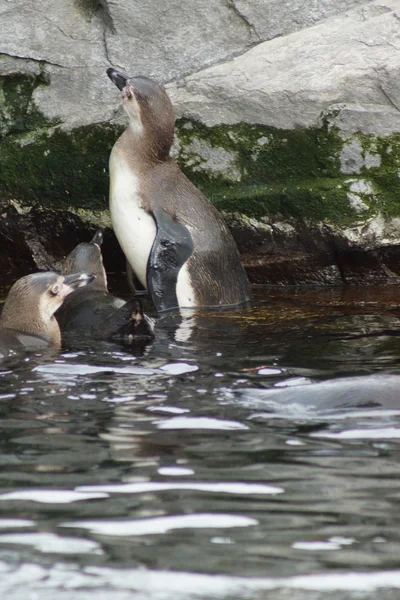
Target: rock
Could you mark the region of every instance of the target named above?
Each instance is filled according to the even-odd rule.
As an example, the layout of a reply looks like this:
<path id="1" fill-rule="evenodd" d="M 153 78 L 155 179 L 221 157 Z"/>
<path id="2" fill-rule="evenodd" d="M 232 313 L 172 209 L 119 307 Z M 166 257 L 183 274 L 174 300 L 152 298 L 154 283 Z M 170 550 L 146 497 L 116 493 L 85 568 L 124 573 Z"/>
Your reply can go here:
<path id="1" fill-rule="evenodd" d="M 285 36 L 293 32 L 313 26 L 318 23 L 341 13 L 345 13 L 356 6 L 360 7 L 360 19 L 364 19 L 369 6 L 368 0 L 310 0 L 306 3 L 302 0 L 235 0 L 234 5 L 237 12 L 253 26 L 260 40 L 268 40 L 278 37 Z"/>
<path id="2" fill-rule="evenodd" d="M 291 224 L 277 221 L 253 221 L 227 215 L 227 219 L 243 259 L 243 263 L 252 282 L 257 284 L 292 285 L 296 284 L 321 285 L 357 284 L 361 282 L 365 284 L 400 283 L 400 220 L 373 219 L 366 225 L 355 228 L 342 229 L 323 224 L 307 224 L 292 220 Z"/>
<path id="3" fill-rule="evenodd" d="M 233 124 L 242 122 L 267 125 L 287 130 L 297 127 L 309 128 L 318 126 L 322 112 L 339 103 L 386 107 L 392 113 L 400 96 L 398 46 L 400 41 L 398 7 L 396 0 L 384 2 L 378 0 L 370 4 L 379 11 L 366 13 L 364 20 L 360 18 L 360 8 L 316 26 L 260 44 L 234 59 L 198 72 L 167 86 L 178 115 L 212 126 L 219 124 Z M 372 132 L 368 111 L 363 120 L 361 111 L 358 117 L 360 132 L 380 134 L 380 120 L 375 120 L 376 126 Z M 394 125 L 399 126 L 397 118 Z"/>
<path id="4" fill-rule="evenodd" d="M 76 215 L 68 211 L 48 210 L 33 207 L 25 208 L 14 202 L 3 208 L 0 214 L 0 267 L 2 275 L 1 284 L 8 285 L 14 282 L 16 278 L 38 270 L 59 270 L 61 262 L 65 257 L 78 243 L 90 240 L 96 230 L 94 226 L 84 221 Z M 114 235 L 110 229 L 105 229 L 103 247 L 105 268 L 112 273 L 124 271 L 126 266 L 125 259 Z"/>
<path id="5" fill-rule="evenodd" d="M 61 122 L 66 129 L 121 118 L 121 113 L 114 115 L 119 105 L 119 97 L 105 74 L 105 67 L 112 65 L 125 69 L 129 73 L 151 76 L 163 82 L 177 79 L 208 66 L 234 57 L 260 42 L 313 24 L 358 5 L 368 5 L 367 0 L 313 0 L 310 6 L 299 0 L 281 2 L 277 0 L 250 2 L 246 0 L 200 0 L 183 3 L 179 0 L 170 0 L 167 6 L 154 0 L 68 0 L 56 5 L 50 0 L 42 0 L 39 7 L 35 0 L 13 0 L 11 7 L 6 3 L 0 13 L 0 75 L 39 75 L 38 69 L 47 85 L 35 86 L 30 101 L 47 120 Z M 10 71 L 10 60 L 19 65 Z"/>
<path id="6" fill-rule="evenodd" d="M 356 104 L 333 104 L 323 113 L 322 118 L 328 121 L 331 127 L 336 127 L 344 134 L 356 134 L 360 132 L 367 134 L 375 134 L 384 137 L 390 136 L 394 132 L 400 131 L 400 103 L 398 108 L 387 104 L 383 105 L 377 104 L 366 104 L 362 105 Z"/>
<path id="7" fill-rule="evenodd" d="M 1 265 L 5 276 L 51 267 L 77 243 L 89 239 L 95 227 L 108 225 L 108 155 L 126 120 L 116 88 L 110 84 L 104 69 L 111 65 L 167 83 L 178 117 L 174 152 L 183 170 L 220 210 L 225 212 L 252 280 L 259 283 L 287 283 L 390 282 L 398 280 L 400 151 L 400 62 L 398 58 L 400 0 L 214 0 L 156 2 L 152 0 L 68 0 L 56 5 L 48 0 L 8 0 L 0 9 L 0 208 L 4 215 L 0 224 Z M 106 253 L 107 268 L 124 270 L 126 265 L 110 231 Z"/>

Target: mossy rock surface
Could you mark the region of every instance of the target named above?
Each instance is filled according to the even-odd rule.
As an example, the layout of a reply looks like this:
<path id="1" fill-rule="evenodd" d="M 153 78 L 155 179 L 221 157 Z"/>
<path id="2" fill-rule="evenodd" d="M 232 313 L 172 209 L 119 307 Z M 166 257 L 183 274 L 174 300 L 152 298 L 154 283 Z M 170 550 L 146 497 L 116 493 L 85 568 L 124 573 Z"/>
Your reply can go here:
<path id="1" fill-rule="evenodd" d="M 388 216 L 399 216 L 400 133 L 381 139 L 371 135 L 351 134 L 344 135 L 324 118 L 319 128 L 307 129 L 280 130 L 265 126 L 244 124 L 209 127 L 187 120 L 177 120 L 177 156 L 180 166 L 187 175 L 220 210 L 256 218 L 306 219 L 315 222 L 327 222 L 343 226 L 369 219 L 379 213 Z M 0 200 L 15 199 L 24 204 L 90 210 L 105 210 L 108 205 L 108 161 L 111 148 L 121 132 L 121 127 L 107 123 L 94 124 L 67 131 L 60 125 L 47 121 L 34 106 L 32 95 L 37 86 L 47 85 L 45 75 L 40 70 L 39 75 L 17 75 L 0 79 L 0 131 L 2 135 L 0 161 Z"/>
<path id="2" fill-rule="evenodd" d="M 400 188 L 400 133 L 382 139 L 372 135 L 350 134 L 344 135 L 335 127 L 323 122 L 318 129 L 296 129 L 288 131 L 253 125 L 224 125 L 208 128 L 201 124 L 182 120 L 177 123 L 178 138 L 180 142 L 178 153 L 180 165 L 189 178 L 222 210 L 241 213 L 256 218 L 266 217 L 299 218 L 309 219 L 315 222 L 325 221 L 343 226 L 369 219 L 376 214 L 381 213 L 386 216 L 398 216 L 400 212 L 399 192 Z M 215 166 L 219 153 L 223 158 L 226 168 L 225 172 Z"/>
<path id="3" fill-rule="evenodd" d="M 326 120 L 322 120 L 320 127 L 311 129 L 280 130 L 265 126 L 243 124 L 209 127 L 187 120 L 178 120 L 176 127 L 175 156 L 184 172 L 227 217 L 244 262 L 254 281 L 261 283 L 326 283 L 399 280 L 400 272 L 396 265 L 400 240 L 399 215 L 400 133 L 381 138 L 371 135 L 345 134 Z M 73 223 L 76 216 L 83 225 L 79 241 L 92 234 L 94 226 L 110 225 L 107 217 L 109 180 L 108 163 L 111 148 L 122 131 L 120 126 L 108 123 L 98 123 L 66 131 L 62 124 L 47 121 L 35 108 L 32 97 L 35 86 L 47 84 L 42 74 L 27 76 L 17 76 L 3 80 L 0 97 L 0 131 L 1 135 L 0 172 L 0 203 L 6 206 L 12 201 L 22 215 L 32 207 L 56 213 Z M 53 252 L 52 240 L 39 231 L 40 218 L 29 227 L 40 242 L 37 265 L 50 264 L 52 256 L 61 255 L 61 248 Z M 29 259 L 32 244 L 24 242 Z M 23 228 L 29 222 L 21 218 Z M 17 95 L 17 106 L 11 105 Z"/>
<path id="4" fill-rule="evenodd" d="M 28 134 L 8 135 L 2 142 L 2 151 L 0 157 L 0 183 L 2 197 L 15 198 L 28 204 L 50 205 L 54 208 L 64 208 L 68 206 L 95 209 L 105 209 L 108 204 L 108 158 L 112 147 L 121 129 L 105 124 L 79 128 L 71 132 L 66 132 L 59 128 L 43 129 Z"/>

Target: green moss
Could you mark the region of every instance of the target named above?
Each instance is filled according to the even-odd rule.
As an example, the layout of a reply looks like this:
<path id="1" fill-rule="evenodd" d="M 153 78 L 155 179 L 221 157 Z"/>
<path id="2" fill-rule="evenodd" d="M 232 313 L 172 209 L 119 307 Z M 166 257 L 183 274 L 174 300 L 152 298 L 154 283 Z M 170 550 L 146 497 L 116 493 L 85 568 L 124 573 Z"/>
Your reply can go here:
<path id="1" fill-rule="evenodd" d="M 0 77 L 0 139 L 5 136 L 11 134 L 32 131 L 40 127 L 54 125 L 54 121 L 50 122 L 37 110 L 32 100 L 32 96 L 35 89 L 39 86 L 48 85 L 44 71 L 42 70 L 39 76 L 16 74 Z"/>
<path id="2" fill-rule="evenodd" d="M 184 172 L 213 202 L 219 209 L 231 212 L 240 212 L 248 216 L 257 218 L 269 216 L 289 217 L 348 224 L 360 220 L 360 215 L 351 206 L 348 195 L 350 183 L 349 176 L 340 173 L 340 152 L 344 143 L 335 128 L 324 125 L 319 129 L 298 129 L 287 131 L 279 130 L 269 127 L 239 124 L 232 126 L 224 125 L 208 128 L 203 125 L 181 120 L 177 125 L 181 148 L 179 161 Z M 237 182 L 231 182 L 223 172 L 210 173 L 210 162 L 194 155 L 199 146 L 195 140 L 207 142 L 211 156 L 214 150 L 220 148 L 231 153 L 232 161 L 239 175 Z M 362 212 L 362 218 L 371 216 L 376 210 L 369 196 L 360 199 L 368 208 Z"/>
<path id="3" fill-rule="evenodd" d="M 395 133 L 388 137 L 380 138 L 376 136 L 358 134 L 357 136 L 363 148 L 364 157 L 379 156 L 379 166 L 369 166 L 366 159 L 366 165 L 361 170 L 362 173 L 367 175 L 376 185 L 380 192 L 380 209 L 383 214 L 387 216 L 400 216 L 400 133 Z"/>
<path id="4" fill-rule="evenodd" d="M 69 133 L 56 126 L 56 121 L 46 119 L 37 108 L 33 100 L 33 92 L 39 86 L 48 85 L 44 66 L 41 65 L 39 74 L 11 75 L 0 78 L 0 134 L 1 142 L 0 165 L 0 200 L 15 199 L 26 204 L 37 204 L 63 208 L 71 206 L 77 208 L 102 209 L 108 205 L 108 158 L 112 147 L 121 130 L 106 124 L 78 128 Z"/>
<path id="5" fill-rule="evenodd" d="M 349 135 L 345 140 L 335 128 L 323 124 L 320 128 L 285 131 L 263 126 L 240 124 L 232 126 L 224 125 L 208 128 L 202 124 L 181 120 L 176 123 L 180 145 L 179 164 L 188 176 L 220 210 L 240 213 L 253 218 L 278 217 L 330 222 L 341 225 L 357 223 L 379 212 L 389 215 L 400 215 L 399 191 L 400 153 L 400 133 L 386 138 Z M 32 93 L 36 85 L 46 85 L 44 77 L 3 79 L 0 106 L 7 107 L 6 122 L 8 134 L 3 138 L 0 156 L 0 192 L 2 198 L 15 198 L 26 204 L 37 204 L 63 208 L 102 210 L 108 205 L 108 160 L 111 148 L 121 131 L 118 127 L 102 124 L 78 128 L 69 133 L 47 121 L 36 111 L 32 101 Z M 358 175 L 341 173 L 340 155 L 344 145 L 354 138 L 360 141 L 364 164 Z M 372 184 L 356 187 L 367 192 L 354 191 L 354 182 L 363 178 Z M 9 108 L 16 95 L 19 99 L 16 106 Z M 199 142 L 206 156 L 198 153 Z"/>
<path id="6" fill-rule="evenodd" d="M 271 127 L 240 124 L 231 126 L 221 125 L 209 128 L 199 123 L 180 120 L 177 124 L 178 135 L 183 147 L 189 149 L 194 138 L 207 141 L 212 148 L 222 148 L 237 156 L 236 166 L 241 175 L 241 183 L 268 183 L 299 179 L 309 179 L 331 176 L 336 177 L 340 172 L 338 153 L 343 143 L 334 130 L 323 127 L 319 129 L 309 129 L 279 130 Z M 203 171 L 190 168 L 190 151 L 184 150 L 181 154 L 180 166 L 190 178 L 200 185 L 206 185 L 210 175 Z"/>
<path id="7" fill-rule="evenodd" d="M 109 125 L 92 125 L 75 129 L 71 134 L 59 129 L 37 131 L 33 134 L 7 136 L 3 142 L 0 157 L 0 188 L 4 197 L 17 198 L 28 203 L 55 206 L 61 208 L 68 206 L 83 207 L 94 209 L 104 208 L 108 202 L 108 160 L 111 149 L 121 130 Z"/>
<path id="8" fill-rule="evenodd" d="M 228 187 L 224 190 L 205 190 L 206 194 L 218 209 L 230 212 L 240 212 L 250 217 L 259 218 L 267 216 L 312 220 L 316 222 L 327 221 L 347 225 L 360 220 L 360 215 L 354 212 L 350 205 L 348 197 L 348 185 L 344 185 L 342 178 L 332 179 L 309 180 L 298 182 L 288 182 L 283 186 L 278 184 L 251 186 L 234 186 Z M 370 208 L 362 213 L 362 218 L 369 217 L 375 212 L 368 199 L 362 199 Z"/>
<path id="9" fill-rule="evenodd" d="M 276 216 L 300 218 L 344 224 L 357 223 L 378 213 L 390 216 L 400 216 L 400 134 L 394 134 L 386 138 L 378 138 L 372 135 L 353 134 L 343 135 L 325 119 L 320 128 L 308 129 L 280 130 L 269 127 L 242 124 L 236 125 L 222 125 L 208 128 L 198 123 L 181 120 L 176 124 L 181 146 L 179 160 L 181 167 L 190 179 L 221 209 L 242 213 L 254 217 Z M 199 145 L 195 140 L 201 140 L 204 148 L 209 147 L 211 157 L 215 149 L 222 148 L 231 154 L 232 164 L 238 174 L 237 181 L 229 181 L 229 173 L 224 174 L 223 169 L 213 171 L 213 162 L 195 155 Z M 355 139 L 359 141 L 361 152 L 361 169 L 357 174 L 341 173 L 341 151 Z M 367 179 L 371 184 L 374 194 L 349 189 L 356 179 Z M 214 161 L 219 156 L 215 152 Z"/>

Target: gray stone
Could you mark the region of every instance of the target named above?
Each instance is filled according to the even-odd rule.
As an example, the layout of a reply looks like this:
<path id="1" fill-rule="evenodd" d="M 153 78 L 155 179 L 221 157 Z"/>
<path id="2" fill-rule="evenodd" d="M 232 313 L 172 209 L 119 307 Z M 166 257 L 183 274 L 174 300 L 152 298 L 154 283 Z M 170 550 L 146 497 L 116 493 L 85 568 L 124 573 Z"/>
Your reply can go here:
<path id="1" fill-rule="evenodd" d="M 214 147 L 205 140 L 195 139 L 181 150 L 180 157 L 185 161 L 186 165 L 190 166 L 194 172 L 198 171 L 202 171 L 212 178 L 218 175 L 223 175 L 226 180 L 231 181 L 241 181 L 241 173 L 237 166 L 238 158 L 234 152 L 230 152 L 221 147 Z"/>
<path id="2" fill-rule="evenodd" d="M 345 174 L 360 174 L 363 167 L 367 168 L 365 169 L 378 168 L 381 166 L 382 159 L 376 148 L 374 148 L 374 153 L 369 150 L 364 150 L 360 142 L 357 138 L 348 137 L 346 135 L 341 136 L 346 140 L 340 152 L 340 160 L 341 172 Z"/>
<path id="3" fill-rule="evenodd" d="M 105 75 L 105 68 L 111 65 L 119 67 L 130 73 L 151 76 L 163 82 L 177 79 L 213 64 L 231 59 L 258 43 L 314 24 L 359 5 L 368 6 L 367 0 L 313 0 L 309 4 L 302 1 L 259 0 L 253 3 L 248 0 L 186 0 L 169 0 L 168 5 L 152 0 L 90 0 L 65 0 L 58 4 L 50 0 L 0 0 L 0 76 L 10 74 L 9 62 L 19 59 L 19 69 L 24 73 L 41 71 L 48 82 L 47 86 L 36 87 L 31 101 L 48 119 L 60 121 L 65 130 L 100 121 L 120 121 L 124 118 L 118 110 L 119 96 Z"/>
<path id="4" fill-rule="evenodd" d="M 168 4 L 151 0 L 120 0 L 108 4 L 113 27 L 106 32 L 107 55 L 111 63 L 125 68 L 131 73 L 147 75 L 162 81 L 166 81 L 176 78 L 232 56 L 257 43 L 259 39 L 247 22 L 227 0 L 188 0 L 184 2 L 180 0 L 169 0 Z"/>
<path id="5" fill-rule="evenodd" d="M 379 168 L 381 165 L 381 157 L 379 153 L 377 151 L 373 153 L 366 151 L 364 155 L 364 160 L 366 169 L 375 168 Z"/>
<path id="6" fill-rule="evenodd" d="M 348 196 L 350 205 L 353 210 L 358 213 L 361 213 L 369 209 L 369 206 L 362 201 L 360 196 L 354 193 L 350 192 L 349 191 Z"/>
<path id="7" fill-rule="evenodd" d="M 363 151 L 360 141 L 356 139 L 351 139 L 346 143 L 344 144 L 341 150 L 340 157 L 341 172 L 345 174 L 359 174 L 361 171 L 361 169 L 364 165 L 364 161 L 362 153 Z"/>
<path id="8" fill-rule="evenodd" d="M 234 0 L 236 9 L 254 28 L 261 39 L 268 40 L 279 36 L 283 36 L 298 30 L 313 26 L 317 23 L 340 13 L 344 13 L 358 5 L 363 9 L 368 5 L 368 0 L 309 0 L 305 2 L 301 0 Z"/>
<path id="9" fill-rule="evenodd" d="M 367 104 L 363 105 L 351 104 L 339 104 L 332 105 L 325 111 L 321 114 L 321 122 L 326 121 L 330 127 L 334 126 L 343 132 L 350 133 L 354 133 L 361 132 L 365 134 L 376 134 L 382 137 L 387 137 L 396 131 L 400 131 L 400 110 L 392 105 Z"/>
<path id="10" fill-rule="evenodd" d="M 292 129 L 296 127 L 315 127 L 319 125 L 321 113 L 340 103 L 384 107 L 392 112 L 400 95 L 400 63 L 399 59 L 400 39 L 399 17 L 395 9 L 400 9 L 398 0 L 381 1 L 377 0 L 370 5 L 378 10 L 375 15 L 371 10 L 367 20 L 360 19 L 360 8 L 307 29 L 260 44 L 235 59 L 188 76 L 178 84 L 170 84 L 169 89 L 178 114 L 201 122 L 209 126 L 221 123 L 231 124 L 242 122 L 267 125 L 285 129 Z M 396 117 L 391 130 L 398 127 L 400 121 Z M 378 118 L 374 133 L 380 134 Z M 365 113 L 365 121 L 369 121 L 369 114 Z"/>

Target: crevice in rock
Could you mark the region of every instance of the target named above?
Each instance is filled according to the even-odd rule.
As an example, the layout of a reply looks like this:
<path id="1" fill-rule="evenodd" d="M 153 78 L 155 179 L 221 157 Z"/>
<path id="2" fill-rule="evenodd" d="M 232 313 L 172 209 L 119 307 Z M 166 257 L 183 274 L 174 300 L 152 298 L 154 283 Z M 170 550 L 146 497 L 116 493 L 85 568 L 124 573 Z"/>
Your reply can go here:
<path id="1" fill-rule="evenodd" d="M 247 16 L 242 13 L 235 4 L 234 0 L 227 0 L 227 6 L 243 21 L 250 30 L 252 34 L 256 36 L 258 42 L 261 42 L 262 40 L 255 27 L 249 20 Z"/>
<path id="2" fill-rule="evenodd" d="M 196 69 L 189 70 L 182 73 L 178 76 L 174 76 L 168 79 L 159 81 L 165 85 L 169 83 L 176 83 L 177 87 L 186 87 L 186 83 L 185 79 L 189 77 L 197 74 L 208 69 L 230 62 L 234 59 L 245 54 L 254 47 L 265 41 L 261 40 L 256 42 L 251 43 L 244 48 L 239 49 L 237 52 L 233 52 L 226 56 L 222 57 L 218 60 L 213 61 L 208 64 L 204 64 L 200 66 Z M 212 76 L 218 78 L 220 74 Z"/>
<path id="3" fill-rule="evenodd" d="M 247 53 L 248 51 L 262 43 L 282 36 L 278 35 L 274 36 L 267 40 L 262 39 L 256 30 L 253 24 L 248 20 L 246 16 L 241 13 L 234 4 L 232 0 L 227 0 L 227 6 L 243 21 L 253 34 L 253 41 L 251 41 L 241 48 L 224 56 L 219 59 L 203 64 L 196 69 L 191 69 L 187 71 L 180 73 L 179 76 L 174 76 L 164 80 L 160 80 L 164 85 L 175 82 L 179 87 L 183 87 L 186 85 L 185 78 L 195 75 L 207 69 L 230 62 L 234 59 Z"/>
<path id="4" fill-rule="evenodd" d="M 394 107 L 396 110 L 400 112 L 400 107 L 396 104 L 388 93 L 384 88 L 382 84 L 380 82 L 379 87 L 379 88 L 385 97 L 388 101 L 390 105 Z"/>
<path id="5" fill-rule="evenodd" d="M 0 52 L 0 56 L 4 56 L 15 59 L 26 60 L 42 65 L 48 65 L 57 67 L 62 68 L 71 68 L 71 66 L 63 65 L 62 64 L 49 61 L 46 59 L 38 59 L 30 56 L 26 56 L 10 54 L 5 52 Z M 78 67 L 73 67 L 76 68 Z"/>
<path id="6" fill-rule="evenodd" d="M 113 64 L 109 55 L 108 44 L 107 38 L 108 32 L 106 27 L 104 27 L 103 32 L 103 42 L 105 57 L 107 61 L 110 65 L 114 65 Z"/>

